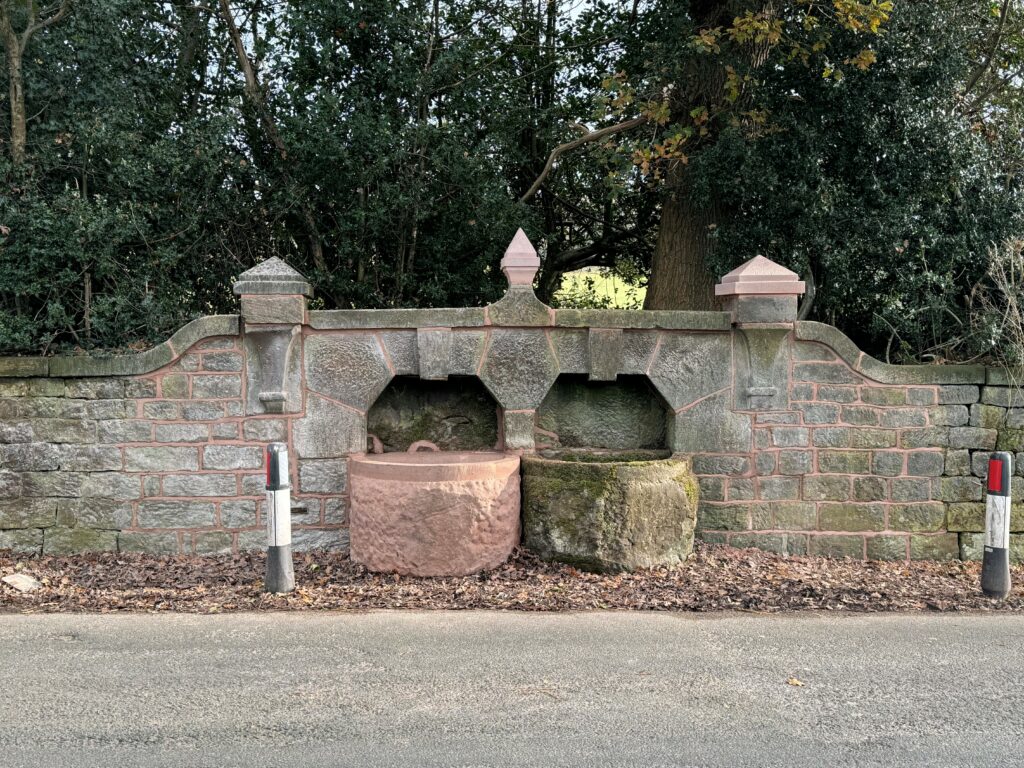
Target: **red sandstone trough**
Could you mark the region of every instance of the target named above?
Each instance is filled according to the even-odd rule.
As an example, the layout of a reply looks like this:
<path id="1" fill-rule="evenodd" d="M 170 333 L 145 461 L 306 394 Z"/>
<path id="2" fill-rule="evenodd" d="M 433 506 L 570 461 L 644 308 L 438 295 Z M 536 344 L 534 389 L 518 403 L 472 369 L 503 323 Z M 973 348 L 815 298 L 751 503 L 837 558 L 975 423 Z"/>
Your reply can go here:
<path id="1" fill-rule="evenodd" d="M 496 452 L 413 452 L 353 456 L 350 460 L 350 530 L 352 559 L 374 571 L 423 576 L 465 575 L 500 565 L 508 558 L 520 538 L 520 457 Z"/>

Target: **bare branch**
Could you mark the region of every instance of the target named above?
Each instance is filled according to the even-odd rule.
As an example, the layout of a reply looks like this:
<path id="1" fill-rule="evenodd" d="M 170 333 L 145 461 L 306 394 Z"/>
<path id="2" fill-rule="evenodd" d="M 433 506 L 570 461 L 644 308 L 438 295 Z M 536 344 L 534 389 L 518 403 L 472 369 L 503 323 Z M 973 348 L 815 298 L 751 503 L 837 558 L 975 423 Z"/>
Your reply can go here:
<path id="1" fill-rule="evenodd" d="M 633 119 L 592 131 L 576 139 L 557 146 L 552 150 L 542 171 L 525 194 L 520 198 L 520 202 L 526 202 L 536 194 L 552 170 L 558 157 L 588 143 L 600 140 L 608 136 L 623 132 L 647 123 L 650 119 L 644 116 Z"/>
<path id="2" fill-rule="evenodd" d="M 991 65 L 992 61 L 1000 43 L 1007 18 L 1009 14 L 1009 10 L 1010 0 L 1003 0 L 1000 15 L 999 22 L 996 29 L 993 34 L 991 42 L 985 53 L 983 61 L 976 67 L 963 91 L 964 97 L 971 92 Z"/>
<path id="3" fill-rule="evenodd" d="M 71 6 L 71 0 L 62 0 L 59 5 L 55 5 L 45 9 L 42 13 L 40 21 L 36 21 L 37 16 L 34 8 L 34 4 L 30 3 L 32 9 L 29 23 L 26 27 L 22 35 L 21 42 L 22 49 L 24 49 L 31 38 L 36 32 L 52 25 L 63 19 L 69 13 Z"/>

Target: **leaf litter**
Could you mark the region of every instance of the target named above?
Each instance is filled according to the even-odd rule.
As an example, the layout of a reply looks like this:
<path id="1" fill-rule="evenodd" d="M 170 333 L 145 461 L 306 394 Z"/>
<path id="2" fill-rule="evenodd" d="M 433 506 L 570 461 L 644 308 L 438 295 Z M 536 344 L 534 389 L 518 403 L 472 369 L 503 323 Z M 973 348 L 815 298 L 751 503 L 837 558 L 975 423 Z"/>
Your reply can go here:
<path id="1" fill-rule="evenodd" d="M 322 551 L 295 554 L 296 591 L 274 596 L 262 592 L 265 558 L 262 552 L 199 556 L 160 556 L 130 553 L 107 553 L 32 557 L 0 549 L 0 578 L 19 572 L 35 578 L 41 586 L 30 592 L 20 592 L 0 581 L 0 613 L 119 612 L 224 613 L 242 611 L 408 609 L 547 611 L 619 610 L 707 612 L 731 610 L 771 613 L 801 611 L 868 612 L 903 611 L 1024 611 L 1024 565 L 1012 568 L 1013 591 L 1005 601 L 993 600 L 980 593 L 980 563 L 955 561 L 886 562 L 780 555 L 753 549 L 736 549 L 698 542 L 692 556 L 678 565 L 614 574 L 591 574 L 566 565 L 545 562 L 523 549 L 497 569 L 463 577 L 417 577 L 371 573 L 343 553 Z"/>

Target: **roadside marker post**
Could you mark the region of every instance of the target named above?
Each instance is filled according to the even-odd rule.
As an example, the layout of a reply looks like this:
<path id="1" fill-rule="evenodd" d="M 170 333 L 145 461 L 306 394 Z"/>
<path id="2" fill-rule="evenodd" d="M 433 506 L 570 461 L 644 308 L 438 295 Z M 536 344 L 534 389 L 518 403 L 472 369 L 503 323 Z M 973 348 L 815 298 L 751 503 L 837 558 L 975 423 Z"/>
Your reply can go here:
<path id="1" fill-rule="evenodd" d="M 981 585 L 983 593 L 987 596 L 1004 599 L 1011 589 L 1009 566 L 1009 543 L 1011 504 L 1011 479 L 1013 472 L 1013 456 L 1007 452 L 995 452 L 990 455 L 986 488 L 985 533 Z"/>
<path id="2" fill-rule="evenodd" d="M 265 591 L 271 593 L 285 593 L 295 590 L 295 583 L 291 544 L 291 506 L 287 444 L 278 442 L 269 444 L 267 448 L 266 502 L 265 508 L 268 542 L 265 581 Z"/>

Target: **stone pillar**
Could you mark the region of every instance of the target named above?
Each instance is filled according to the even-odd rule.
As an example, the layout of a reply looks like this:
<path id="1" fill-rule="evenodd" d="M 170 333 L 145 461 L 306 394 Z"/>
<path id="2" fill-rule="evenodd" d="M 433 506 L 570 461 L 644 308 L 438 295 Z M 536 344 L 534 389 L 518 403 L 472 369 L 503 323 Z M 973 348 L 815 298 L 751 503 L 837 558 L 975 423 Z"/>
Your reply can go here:
<path id="1" fill-rule="evenodd" d="M 716 296 L 722 297 L 725 311 L 730 312 L 736 332 L 735 358 L 736 380 L 734 407 L 738 410 L 770 411 L 789 409 L 789 362 L 793 328 L 797 317 L 797 298 L 804 293 L 805 285 L 794 272 L 761 256 L 757 256 L 723 277 L 715 289 Z"/>
<path id="2" fill-rule="evenodd" d="M 301 379 L 301 330 L 306 321 L 307 300 L 312 294 L 312 288 L 303 276 L 279 258 L 273 257 L 243 273 L 233 287 L 234 293 L 240 297 L 247 383 L 246 398 L 246 415 L 301 412 L 302 404 Z"/>

